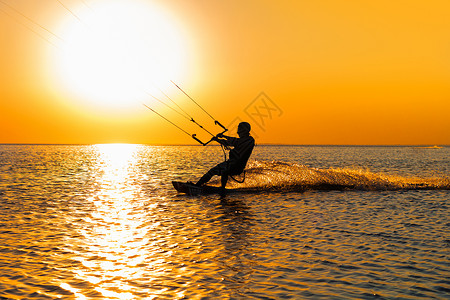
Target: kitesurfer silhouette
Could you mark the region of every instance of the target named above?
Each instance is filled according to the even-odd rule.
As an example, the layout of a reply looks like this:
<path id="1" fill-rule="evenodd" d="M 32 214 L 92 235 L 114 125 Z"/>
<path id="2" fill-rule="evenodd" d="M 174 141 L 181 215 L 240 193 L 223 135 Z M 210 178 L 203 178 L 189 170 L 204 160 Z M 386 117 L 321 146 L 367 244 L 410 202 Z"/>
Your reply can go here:
<path id="1" fill-rule="evenodd" d="M 250 135 L 251 125 L 245 121 L 238 124 L 237 133 L 239 138 L 227 136 L 222 134 L 218 135 L 212 139 L 225 146 L 234 148 L 229 151 L 229 159 L 219 164 L 212 168 L 204 175 L 200 179 L 196 184 L 197 186 L 201 186 L 208 182 L 214 175 L 221 176 L 221 195 L 225 195 L 225 187 L 228 180 L 228 176 L 238 175 L 243 172 L 255 145 L 255 139 Z"/>

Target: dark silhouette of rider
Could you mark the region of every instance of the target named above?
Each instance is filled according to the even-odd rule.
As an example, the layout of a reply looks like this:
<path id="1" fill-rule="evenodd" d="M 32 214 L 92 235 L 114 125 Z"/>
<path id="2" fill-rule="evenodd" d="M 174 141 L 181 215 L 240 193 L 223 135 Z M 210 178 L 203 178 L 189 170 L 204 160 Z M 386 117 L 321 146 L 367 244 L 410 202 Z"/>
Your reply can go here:
<path id="1" fill-rule="evenodd" d="M 251 127 L 249 123 L 245 122 L 241 122 L 238 126 L 237 133 L 239 138 L 227 136 L 222 134 L 216 135 L 218 136 L 212 139 L 227 147 L 233 147 L 229 153 L 229 159 L 219 164 L 212 168 L 204 175 L 200 179 L 195 185 L 200 186 L 206 183 L 215 175 L 221 176 L 221 192 L 224 194 L 229 175 L 238 175 L 243 172 L 255 145 L 255 140 L 250 134 Z"/>

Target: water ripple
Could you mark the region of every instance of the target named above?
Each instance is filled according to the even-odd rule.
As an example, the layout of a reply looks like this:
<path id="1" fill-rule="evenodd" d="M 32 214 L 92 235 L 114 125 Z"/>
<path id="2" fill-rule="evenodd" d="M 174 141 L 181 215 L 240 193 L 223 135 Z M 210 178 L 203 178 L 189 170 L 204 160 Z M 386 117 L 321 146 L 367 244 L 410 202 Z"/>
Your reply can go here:
<path id="1" fill-rule="evenodd" d="M 215 196 L 191 197 L 175 194 L 169 181 L 197 178 L 209 166 L 217 161 L 216 148 L 186 147 L 157 147 L 134 145 L 96 145 L 90 146 L 1 146 L 0 161 L 0 298 L 13 299 L 194 299 L 201 298 L 224 299 L 300 299 L 304 298 L 349 299 L 446 299 L 450 293 L 449 252 L 449 191 L 445 189 L 418 190 L 404 187 L 420 180 L 428 185 L 429 171 L 418 179 L 411 179 L 410 174 L 391 174 L 387 177 L 375 171 L 341 169 L 340 159 L 346 163 L 358 156 L 353 153 L 358 150 L 364 162 L 373 161 L 374 168 L 386 160 L 390 149 L 342 148 L 313 148 L 326 160 L 327 155 L 335 155 L 335 159 L 317 169 L 293 163 L 270 162 L 261 159 L 252 161 L 253 173 L 246 184 L 264 186 L 260 173 L 266 174 L 274 186 L 285 186 L 292 179 L 353 185 L 356 181 L 362 188 L 324 191 L 312 188 L 297 190 L 233 194 L 222 200 Z M 267 153 L 288 159 L 301 157 L 313 164 L 319 161 L 310 148 L 268 148 Z M 422 150 L 405 148 L 410 159 L 407 171 L 415 170 L 414 163 L 416 156 L 418 169 L 426 163 Z M 443 148 L 427 154 L 439 155 L 448 149 Z M 389 188 L 378 180 L 390 179 Z M 393 173 L 399 173 L 398 169 L 379 169 Z M 440 164 L 439 170 L 448 170 L 448 166 Z M 391 155 L 399 155 L 396 148 Z M 396 161 L 396 156 L 391 156 L 390 161 Z"/>

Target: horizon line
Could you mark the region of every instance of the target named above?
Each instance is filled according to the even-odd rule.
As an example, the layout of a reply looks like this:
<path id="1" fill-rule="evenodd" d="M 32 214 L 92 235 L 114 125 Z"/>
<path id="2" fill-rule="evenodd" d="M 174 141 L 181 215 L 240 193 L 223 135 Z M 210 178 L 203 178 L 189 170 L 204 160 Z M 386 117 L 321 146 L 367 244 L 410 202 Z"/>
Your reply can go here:
<path id="1" fill-rule="evenodd" d="M 341 147 L 348 147 L 352 146 L 357 147 L 426 147 L 450 147 L 450 144 L 299 144 L 277 143 L 258 143 L 257 146 L 306 146 L 304 147 L 313 146 L 324 147 L 328 146 Z M 93 145 L 116 144 L 144 145 L 147 146 L 198 146 L 203 147 L 203 145 L 195 144 L 164 144 L 138 143 L 116 142 L 107 142 L 105 143 L 0 143 L 0 145 L 37 145 L 48 146 L 52 145 L 71 146 L 84 146 Z M 210 144 L 209 146 L 219 146 L 221 145 Z"/>

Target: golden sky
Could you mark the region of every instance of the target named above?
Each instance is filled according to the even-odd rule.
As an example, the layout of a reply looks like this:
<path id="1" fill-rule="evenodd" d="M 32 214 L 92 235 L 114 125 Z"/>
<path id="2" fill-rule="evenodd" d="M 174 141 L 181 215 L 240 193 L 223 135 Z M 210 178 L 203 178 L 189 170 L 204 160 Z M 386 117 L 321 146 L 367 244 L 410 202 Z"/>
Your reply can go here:
<path id="1" fill-rule="evenodd" d="M 285 144 L 379 144 L 450 145 L 450 2 L 446 0 L 371 1 L 359 0 L 332 1 L 204 0 L 177 1 L 173 0 L 0 0 L 0 143 L 116 143 L 180 144 L 195 143 L 189 136 L 143 106 L 147 104 L 191 134 L 196 133 L 202 140 L 211 137 L 183 117 L 176 104 L 215 134 L 221 130 L 213 121 L 169 82 L 174 80 L 215 118 L 232 129 L 240 119 L 251 122 L 258 143 Z M 153 97 L 175 108 L 177 112 L 161 103 Z"/>

